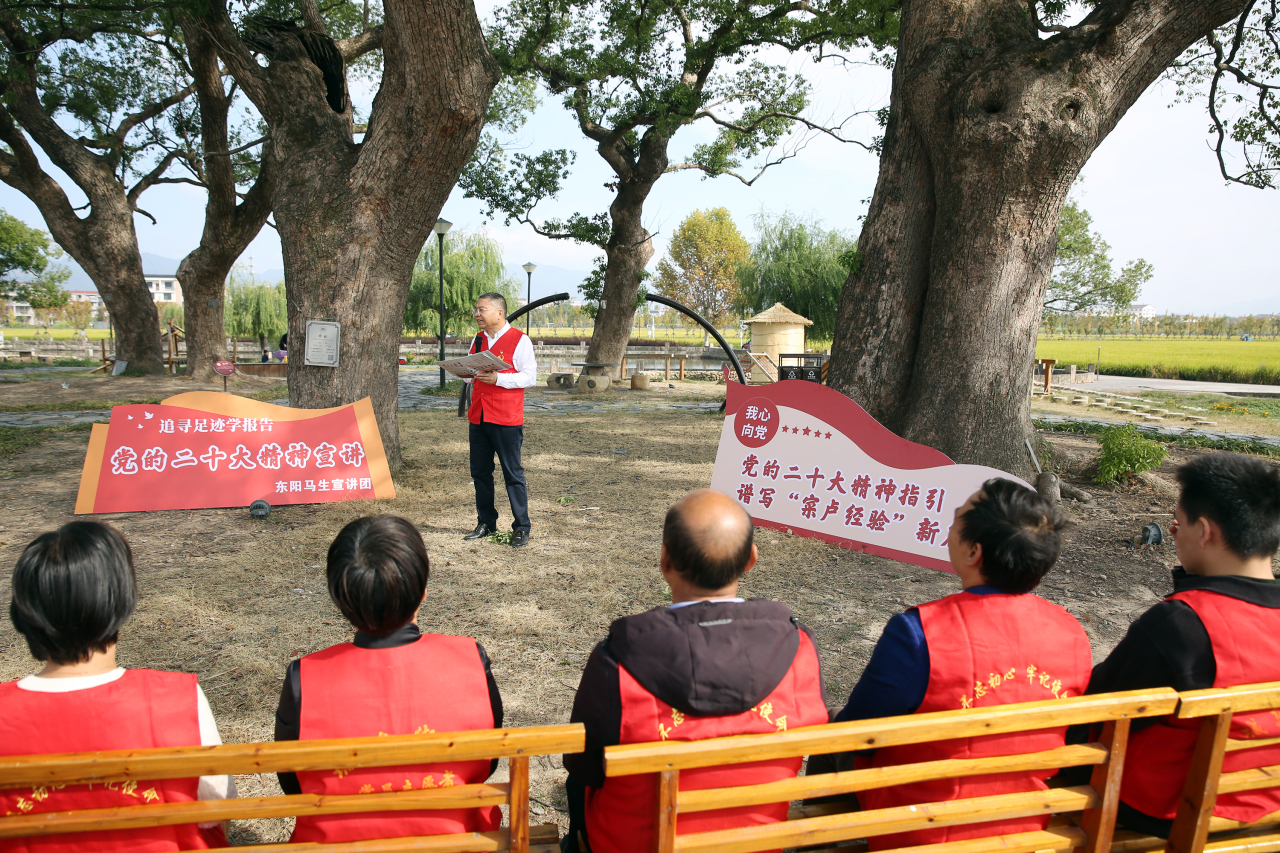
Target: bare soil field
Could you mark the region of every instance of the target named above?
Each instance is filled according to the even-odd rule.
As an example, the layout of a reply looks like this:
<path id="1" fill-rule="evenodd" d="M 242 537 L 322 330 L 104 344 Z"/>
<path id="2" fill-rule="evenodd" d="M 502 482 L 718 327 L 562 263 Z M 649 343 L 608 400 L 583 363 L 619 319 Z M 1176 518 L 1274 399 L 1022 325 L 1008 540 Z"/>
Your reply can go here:
<path id="1" fill-rule="evenodd" d="M 396 476 L 396 500 L 281 507 L 264 521 L 251 520 L 244 508 L 104 516 L 132 542 L 141 591 L 139 611 L 120 634 L 121 665 L 198 672 L 226 742 L 269 740 L 284 668 L 291 659 L 349 638 L 352 633 L 326 594 L 323 565 L 328 544 L 342 524 L 364 514 L 393 511 L 418 523 L 432 556 L 432 578 L 420 621 L 422 630 L 476 636 L 487 649 L 504 698 L 507 726 L 567 722 L 582 665 L 612 619 L 664 604 L 665 587 L 656 568 L 663 514 L 676 498 L 709 482 L 722 419 L 716 413 L 529 414 L 524 455 L 529 481 L 534 538 L 526 549 L 460 540 L 476 523 L 467 463 L 466 422 L 448 411 L 400 415 L 407 467 Z M 1175 494 L 1170 473 L 1185 456 L 1178 451 L 1142 486 L 1107 491 L 1087 484 L 1098 446 L 1090 437 L 1048 435 L 1043 444 L 1050 466 L 1095 495 L 1092 504 L 1067 503 L 1064 509 L 1075 521 L 1062 558 L 1040 591 L 1078 616 L 1093 640 L 1096 659 L 1105 655 L 1137 615 L 1171 590 L 1172 546 L 1137 552 L 1130 541 L 1147 521 L 1169 523 Z M 957 590 L 955 577 L 768 530 L 760 530 L 760 564 L 744 579 L 743 594 L 783 600 L 814 630 L 822 653 L 829 704 L 839 706 L 856 680 L 887 618 L 907 607 Z M 0 482 L 0 604 L 8 600 L 10 568 L 29 539 L 70 520 L 88 433 L 62 433 L 3 462 Z M 567 824 L 559 759 L 534 762 L 534 818 Z M 39 669 L 6 618 L 0 624 L 0 680 L 12 680 Z M 238 823 L 232 837 L 239 843 L 285 839 L 291 820 Z M 241 796 L 278 793 L 275 778 L 238 778 Z M 0 389 L 0 404 L 8 403 L 19 387 Z"/>

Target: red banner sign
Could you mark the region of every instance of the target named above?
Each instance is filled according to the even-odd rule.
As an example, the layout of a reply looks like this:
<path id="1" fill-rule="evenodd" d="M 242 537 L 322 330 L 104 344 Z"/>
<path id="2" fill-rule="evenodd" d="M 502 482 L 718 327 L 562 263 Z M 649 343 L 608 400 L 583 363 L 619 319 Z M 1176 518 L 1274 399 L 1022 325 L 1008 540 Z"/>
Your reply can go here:
<path id="1" fill-rule="evenodd" d="M 753 387 L 730 381 L 727 386 L 726 415 L 710 487 L 736 498 L 753 517 L 755 524 L 930 568 L 951 572 L 947 548 L 948 531 L 957 508 L 989 478 L 1000 477 L 1025 482 L 996 468 L 956 464 L 936 449 L 907 441 L 886 429 L 848 397 L 826 386 L 800 379 Z"/>
<path id="2" fill-rule="evenodd" d="M 93 426 L 75 510 L 76 514 L 243 506 L 261 498 L 274 505 L 396 497 L 369 398 L 341 408 L 314 410 L 295 409 L 213 392 L 192 392 L 169 398 L 158 405 L 114 406 L 109 424 Z"/>

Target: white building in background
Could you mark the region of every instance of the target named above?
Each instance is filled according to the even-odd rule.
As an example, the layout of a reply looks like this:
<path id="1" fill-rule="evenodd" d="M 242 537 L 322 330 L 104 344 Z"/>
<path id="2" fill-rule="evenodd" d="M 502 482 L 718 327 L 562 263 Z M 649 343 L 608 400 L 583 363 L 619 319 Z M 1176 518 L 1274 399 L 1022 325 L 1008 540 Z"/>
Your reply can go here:
<path id="1" fill-rule="evenodd" d="M 77 290 L 68 291 L 71 302 L 88 302 L 95 311 L 106 311 L 104 300 L 97 291 Z"/>
<path id="2" fill-rule="evenodd" d="M 154 302 L 169 302 L 181 305 L 183 300 L 182 292 L 174 275 L 143 275 Z"/>
<path id="3" fill-rule="evenodd" d="M 1154 305 L 1140 303 L 1130 304 L 1129 311 L 1131 315 L 1143 320 L 1154 319 L 1157 315 L 1157 311 Z"/>

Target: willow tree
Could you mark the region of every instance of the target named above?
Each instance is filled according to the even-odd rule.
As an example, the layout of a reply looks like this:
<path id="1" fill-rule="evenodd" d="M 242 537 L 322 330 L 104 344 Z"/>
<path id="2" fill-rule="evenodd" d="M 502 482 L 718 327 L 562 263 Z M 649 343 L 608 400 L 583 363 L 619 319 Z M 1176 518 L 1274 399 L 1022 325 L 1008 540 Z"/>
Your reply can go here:
<path id="1" fill-rule="evenodd" d="M 799 153 L 791 133 L 799 128 L 841 137 L 839 127 L 826 127 L 805 117 L 809 88 L 803 77 L 759 58 L 766 49 L 809 50 L 820 58 L 827 49 L 884 43 L 893 37 L 895 20 L 887 5 L 871 0 L 805 0 L 798 2 L 675 0 L 638 4 L 624 0 L 516 0 L 498 12 L 489 37 L 497 59 L 508 74 L 534 77 L 561 100 L 615 177 L 606 187 L 614 195 L 606 213 L 576 213 L 564 220 L 535 220 L 533 210 L 539 201 L 558 193 L 572 159 L 565 151 L 513 156 L 508 169 L 469 170 L 462 187 L 514 220 L 531 225 L 539 234 L 598 246 L 606 256 L 600 307 L 587 360 L 619 364 L 624 353 L 645 268 L 654 253 L 652 235 L 643 222 L 644 205 L 659 178 L 672 172 L 692 170 L 706 177 L 731 176 L 750 186 L 764 170 Z M 714 126 L 719 134 L 710 142 L 695 146 L 687 160 L 673 162 L 668 150 L 679 129 L 697 123 Z"/>
<path id="2" fill-rule="evenodd" d="M 333 39 L 315 0 L 300 0 L 301 24 L 257 14 L 245 18 L 243 33 L 232 22 L 224 0 L 214 0 L 201 21 L 231 74 L 266 122 L 280 179 L 272 203 L 284 261 L 290 339 L 289 386 L 291 405 L 308 408 L 331 407 L 370 396 L 391 467 L 401 465 L 397 410 L 397 360 L 402 318 L 414 264 L 443 205 L 476 146 L 490 94 L 500 74 L 486 45 L 473 4 L 459 0 L 384 0 L 382 24 L 345 39 Z M 381 76 L 362 141 L 356 142 L 352 106 L 346 88 L 347 64 L 374 49 L 382 50 Z M 308 366 L 303 358 L 307 320 L 337 320 L 341 325 L 338 368 Z"/>
<path id="3" fill-rule="evenodd" d="M 483 232 L 455 232 L 447 237 L 444 258 L 444 309 L 446 333 L 462 334 L 475 329 L 472 313 L 477 299 L 484 293 L 501 292 L 513 305 L 520 292 L 519 282 L 511 278 L 506 271 L 501 243 Z M 437 246 L 430 242 L 422 250 L 414 269 L 412 282 L 404 313 L 403 329 L 417 333 L 440 334 L 440 260 Z"/>
<path id="4" fill-rule="evenodd" d="M 1060 22 L 1066 4 L 1057 0 L 906 0 L 901 4 L 899 37 L 877 185 L 858 243 L 860 263 L 843 288 L 828 380 L 901 436 L 941 449 L 957 461 L 1026 472 L 1031 464 L 1023 442 L 1031 435 L 1028 391 L 1035 334 L 1053 264 L 1059 213 L 1081 168 L 1138 97 L 1199 39 L 1243 12 L 1246 0 L 1094 0 L 1086 17 L 1071 26 Z"/>

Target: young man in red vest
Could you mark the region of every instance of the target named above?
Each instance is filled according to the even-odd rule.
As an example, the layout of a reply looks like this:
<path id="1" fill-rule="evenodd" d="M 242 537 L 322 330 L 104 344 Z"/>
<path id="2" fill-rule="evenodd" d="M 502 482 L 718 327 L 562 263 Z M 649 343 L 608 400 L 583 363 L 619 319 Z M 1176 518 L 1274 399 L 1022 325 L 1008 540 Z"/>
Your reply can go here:
<path id="1" fill-rule="evenodd" d="M 483 539 L 497 532 L 498 515 L 494 501 L 494 454 L 500 462 L 513 515 L 511 546 L 518 548 L 528 545 L 531 527 L 528 511 L 527 487 L 521 457 L 523 438 L 524 389 L 536 385 L 536 363 L 532 344 L 526 335 L 506 322 L 506 299 L 499 293 L 487 293 L 478 298 L 473 315 L 480 329 L 471 348 L 472 353 L 487 350 L 514 367 L 508 370 L 483 372 L 475 377 L 469 415 L 470 470 L 475 489 L 478 525 L 464 540 Z"/>
<path id="2" fill-rule="evenodd" d="M 411 522 L 393 515 L 360 518 L 347 525 L 330 546 L 326 567 L 330 598 L 357 630 L 354 639 L 289 663 L 276 717 L 276 740 L 302 740 L 412 734 L 496 728 L 502 726 L 503 706 L 484 650 L 474 638 L 420 633 L 416 621 L 426 593 L 430 562 L 421 536 Z M 495 830 L 502 820 L 498 807 L 376 813 L 297 818 L 292 842 L 334 842 Z M 278 774 L 285 793 L 352 794 L 467 785 L 485 781 L 496 767 L 496 761 L 477 760 L 424 765 Z"/>
<path id="3" fill-rule="evenodd" d="M 697 740 L 724 735 L 769 732 L 825 723 L 828 717 L 817 650 L 811 635 L 780 602 L 738 598 L 738 580 L 757 562 L 751 517 L 729 496 L 702 489 L 677 502 L 666 515 L 659 566 L 672 594 L 672 605 L 616 620 L 589 659 L 575 698 L 571 721 L 586 725 L 586 752 L 564 756 L 571 824 L 565 849 L 606 853 L 653 850 L 656 807 L 655 779 L 651 776 L 604 778 L 603 748 L 613 744 L 667 740 Z M 682 789 L 760 783 L 796 775 L 800 759 L 762 762 L 682 772 Z M 782 821 L 788 808 L 781 804 L 681 815 L 676 829 L 679 834 Z"/>
<path id="4" fill-rule="evenodd" d="M 1164 686 L 1183 691 L 1280 680 L 1280 582 L 1273 577 L 1273 561 L 1280 544 L 1280 471 L 1272 464 L 1238 454 L 1210 453 L 1195 458 L 1177 471 L 1181 490 L 1170 531 L 1181 566 L 1173 571 L 1173 593 L 1138 618 L 1109 656 L 1094 669 L 1088 688 L 1089 694 Z M 1126 758 L 1118 821 L 1127 828 L 1167 838 L 1199 729 L 1199 720 L 1135 720 Z M 1280 790 L 1267 789 L 1218 795 L 1214 815 L 1248 823 L 1280 809 Z M 1274 712 L 1235 716 L 1229 737 L 1240 739 L 1280 737 L 1280 722 Z M 1280 746 L 1228 752 L 1223 769 L 1230 772 L 1280 764 Z"/>
<path id="5" fill-rule="evenodd" d="M 192 674 L 121 668 L 116 663 L 117 634 L 137 605 L 136 581 L 129 546 L 111 526 L 80 520 L 38 537 L 25 548 L 13 571 L 10 619 L 44 670 L 14 682 L 0 684 L 0 755 L 7 756 L 221 744 L 208 702 Z M 68 786 L 54 785 L 0 790 L 0 813 L 15 814 L 126 807 L 152 802 L 176 803 L 235 797 L 235 787 L 229 775 L 186 779 Z M 224 826 L 215 823 L 0 839 L 0 851 L 23 853 L 87 853 L 101 851 L 174 851 L 226 846 Z"/>
<path id="6" fill-rule="evenodd" d="M 1062 524 L 1053 506 L 1027 487 L 1006 479 L 990 479 L 957 510 L 947 540 L 950 561 L 963 587 L 960 592 L 910 609 L 890 619 L 857 685 L 834 722 L 1026 702 L 1080 695 L 1087 684 L 1092 660 L 1088 637 L 1076 619 L 1063 609 L 1031 593 L 1059 557 Z M 910 784 L 863 792 L 857 796 L 864 810 L 1042 789 L 1052 770 Z M 1063 729 L 886 748 L 857 758 L 857 766 L 890 766 L 947 758 L 965 758 L 1053 748 L 1064 744 Z M 1022 819 L 869 838 L 871 851 L 1043 829 L 1046 817 Z M 854 756 L 811 757 L 809 774 L 851 767 Z"/>

